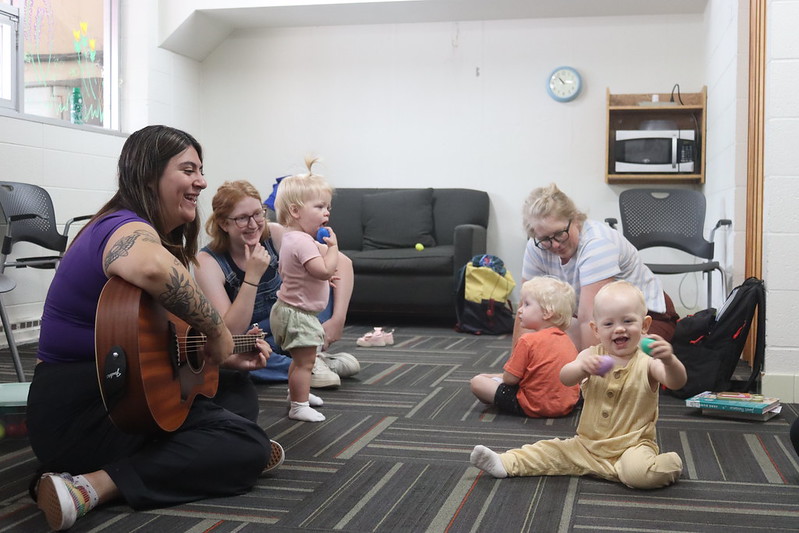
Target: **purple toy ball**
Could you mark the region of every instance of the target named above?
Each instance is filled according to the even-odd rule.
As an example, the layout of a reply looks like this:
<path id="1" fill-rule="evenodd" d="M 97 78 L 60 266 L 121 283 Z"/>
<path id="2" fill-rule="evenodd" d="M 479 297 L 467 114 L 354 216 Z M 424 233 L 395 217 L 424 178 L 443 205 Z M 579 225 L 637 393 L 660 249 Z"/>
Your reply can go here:
<path id="1" fill-rule="evenodd" d="M 646 354 L 651 355 L 651 346 L 655 341 L 656 340 L 648 337 L 643 337 L 640 342 L 640 346 L 641 348 Z"/>
<path id="2" fill-rule="evenodd" d="M 330 236 L 330 232 L 328 228 L 326 227 L 320 227 L 316 235 L 316 240 L 322 244 L 326 244 L 324 240 L 324 237 L 328 237 Z"/>
<path id="3" fill-rule="evenodd" d="M 612 357 L 608 355 L 601 355 L 601 361 L 600 366 L 597 371 L 597 375 L 604 376 L 608 371 L 612 369 L 614 365 L 614 361 Z"/>

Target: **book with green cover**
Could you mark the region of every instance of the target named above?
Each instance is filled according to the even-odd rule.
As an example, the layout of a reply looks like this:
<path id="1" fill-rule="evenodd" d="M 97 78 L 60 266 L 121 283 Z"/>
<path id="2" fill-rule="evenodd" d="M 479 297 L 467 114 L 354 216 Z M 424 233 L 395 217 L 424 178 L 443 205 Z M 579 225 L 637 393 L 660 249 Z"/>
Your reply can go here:
<path id="1" fill-rule="evenodd" d="M 753 421 L 765 421 L 769 420 L 780 413 L 781 409 L 781 404 L 773 407 L 769 410 L 762 413 L 753 413 L 703 408 L 701 411 L 702 415 L 720 418 Z"/>
<path id="2" fill-rule="evenodd" d="M 685 400 L 686 406 L 690 407 L 761 414 L 771 410 L 780 403 L 779 399 L 757 395 L 745 395 L 741 397 L 733 397 L 742 394 L 729 392 L 715 393 L 710 391 L 706 391 Z"/>

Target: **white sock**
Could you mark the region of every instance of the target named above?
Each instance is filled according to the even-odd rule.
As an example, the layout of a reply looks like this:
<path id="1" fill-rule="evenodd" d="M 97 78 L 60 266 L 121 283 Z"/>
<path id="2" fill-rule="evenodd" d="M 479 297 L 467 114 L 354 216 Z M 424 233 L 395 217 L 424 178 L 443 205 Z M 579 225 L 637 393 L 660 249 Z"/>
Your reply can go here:
<path id="1" fill-rule="evenodd" d="M 504 467 L 498 454 L 485 446 L 477 445 L 470 454 L 470 463 L 476 467 L 488 473 L 496 478 L 507 478 L 508 474 Z"/>
<path id="2" fill-rule="evenodd" d="M 319 422 L 325 420 L 325 416 L 311 407 L 310 407 L 309 402 L 296 402 L 292 401 L 288 417 L 291 419 L 310 422 Z"/>
<path id="3" fill-rule="evenodd" d="M 312 407 L 321 407 L 324 403 L 321 397 L 317 396 L 312 393 L 309 393 L 309 405 Z M 290 390 L 287 396 L 287 401 L 291 402 Z"/>

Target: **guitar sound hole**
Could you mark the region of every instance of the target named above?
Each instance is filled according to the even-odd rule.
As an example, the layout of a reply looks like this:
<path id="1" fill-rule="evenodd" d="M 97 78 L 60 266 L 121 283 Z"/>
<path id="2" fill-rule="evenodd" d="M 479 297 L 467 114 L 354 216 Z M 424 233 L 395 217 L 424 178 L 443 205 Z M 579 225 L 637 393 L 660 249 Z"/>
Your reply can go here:
<path id="1" fill-rule="evenodd" d="M 203 336 L 195 332 L 193 328 L 189 328 L 186 335 L 185 351 L 184 352 L 186 363 L 193 372 L 201 372 L 205 363 L 203 351 L 205 342 Z"/>

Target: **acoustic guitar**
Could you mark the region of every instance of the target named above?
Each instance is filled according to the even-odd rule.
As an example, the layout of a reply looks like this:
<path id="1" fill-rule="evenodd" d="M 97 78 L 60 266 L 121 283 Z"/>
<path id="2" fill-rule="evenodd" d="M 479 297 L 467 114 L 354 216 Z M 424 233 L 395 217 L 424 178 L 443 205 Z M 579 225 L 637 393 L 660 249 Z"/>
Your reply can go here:
<path id="1" fill-rule="evenodd" d="M 103 288 L 98 303 L 95 325 L 95 345 L 97 374 L 103 401 L 110 418 L 120 430 L 131 433 L 148 433 L 158 431 L 175 431 L 185 420 L 197 394 L 211 398 L 216 394 L 218 383 L 218 366 L 204 362 L 205 335 L 194 332 L 188 324 L 165 309 L 146 292 L 118 277 L 111 277 Z M 244 353 L 256 350 L 255 341 L 264 335 L 234 335 L 234 353 Z"/>

